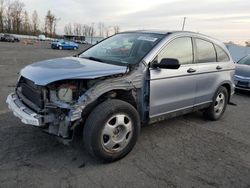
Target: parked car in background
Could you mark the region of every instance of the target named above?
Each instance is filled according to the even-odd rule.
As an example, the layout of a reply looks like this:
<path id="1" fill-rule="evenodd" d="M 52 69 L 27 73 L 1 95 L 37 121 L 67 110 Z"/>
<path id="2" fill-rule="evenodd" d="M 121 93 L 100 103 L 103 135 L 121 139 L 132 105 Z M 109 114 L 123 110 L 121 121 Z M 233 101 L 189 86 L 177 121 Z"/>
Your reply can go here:
<path id="1" fill-rule="evenodd" d="M 39 41 L 45 41 L 46 40 L 46 36 L 44 35 L 39 35 L 38 38 Z"/>
<path id="2" fill-rule="evenodd" d="M 139 135 L 141 124 L 154 123 L 169 118 L 200 110 L 208 120 L 219 120 L 223 115 L 234 91 L 234 79 L 235 65 L 228 51 L 223 43 L 204 35 L 192 32 L 172 31 L 161 32 L 151 31 L 135 31 L 119 33 L 91 47 L 75 57 L 70 57 L 48 60 L 29 65 L 21 70 L 19 79 L 15 90 L 8 97 L 6 102 L 15 115 L 20 118 L 23 123 L 36 126 L 51 134 L 67 139 L 71 139 L 75 131 L 83 130 L 83 137 L 86 150 L 93 156 L 101 160 L 110 162 L 120 159 L 129 153 L 135 145 Z M 63 42 L 53 43 L 52 47 L 63 49 Z M 76 128 L 83 125 L 82 129 Z"/>
<path id="3" fill-rule="evenodd" d="M 250 54 L 246 56 L 239 60 L 236 64 L 235 78 L 235 82 L 236 88 L 242 90 L 246 90 L 250 91 Z"/>
<path id="4" fill-rule="evenodd" d="M 2 34 L 1 38 L 0 39 L 1 41 L 10 42 L 19 42 L 19 38 L 9 34 Z"/>
<path id="5" fill-rule="evenodd" d="M 51 43 L 51 48 L 54 49 L 65 50 L 63 49 L 72 50 L 76 50 L 80 47 L 79 46 L 77 43 L 69 41 L 59 40 L 61 41 L 55 41 Z"/>
<path id="6" fill-rule="evenodd" d="M 13 35 L 15 42 L 20 42 L 20 39 L 18 37 L 14 36 Z"/>

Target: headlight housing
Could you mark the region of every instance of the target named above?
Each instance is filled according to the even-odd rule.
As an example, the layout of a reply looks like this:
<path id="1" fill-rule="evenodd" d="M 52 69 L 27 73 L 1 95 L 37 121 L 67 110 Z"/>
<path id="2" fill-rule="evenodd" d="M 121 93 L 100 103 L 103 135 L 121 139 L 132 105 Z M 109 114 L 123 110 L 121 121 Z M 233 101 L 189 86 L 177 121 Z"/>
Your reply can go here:
<path id="1" fill-rule="evenodd" d="M 64 102 L 69 103 L 73 102 L 74 97 L 74 93 L 76 92 L 77 87 L 75 85 L 69 84 L 64 84 L 60 86 L 57 90 L 57 96 L 60 100 Z"/>

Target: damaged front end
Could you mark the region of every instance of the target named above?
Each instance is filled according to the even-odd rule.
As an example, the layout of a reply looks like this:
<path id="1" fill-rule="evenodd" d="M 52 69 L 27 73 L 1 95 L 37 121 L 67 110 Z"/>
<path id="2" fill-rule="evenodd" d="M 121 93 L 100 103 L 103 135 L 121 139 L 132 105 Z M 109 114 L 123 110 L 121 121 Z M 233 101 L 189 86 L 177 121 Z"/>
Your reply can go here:
<path id="1" fill-rule="evenodd" d="M 48 133 L 65 138 L 71 138 L 74 128 L 82 122 L 83 115 L 86 115 L 85 111 L 90 104 L 99 103 L 98 99 L 102 96 L 108 93 L 113 93 L 106 97 L 116 97 L 115 90 L 125 90 L 131 92 L 135 102 L 140 98 L 141 100 L 144 94 L 140 91 L 143 86 L 144 75 L 146 68 L 143 63 L 130 69 L 127 73 L 108 76 L 92 79 L 71 79 L 56 81 L 45 86 L 40 86 L 28 79 L 21 76 L 17 85 L 15 93 L 10 94 L 7 99 L 9 107 L 17 117 L 21 119 L 24 124 L 31 124 L 41 128 Z M 138 107 L 144 104 L 137 103 Z"/>
<path id="2" fill-rule="evenodd" d="M 86 91 L 84 81 L 73 81 L 71 80 L 59 81 L 50 84 L 46 86 L 39 86 L 35 84 L 31 80 L 21 77 L 17 85 L 15 92 L 8 96 L 7 101 L 9 107 L 17 117 L 19 117 L 23 123 L 28 124 L 34 125 L 38 127 L 42 128 L 47 132 L 61 137 L 66 138 L 70 137 L 70 128 L 75 121 L 80 118 L 75 118 L 74 105 L 81 94 Z"/>

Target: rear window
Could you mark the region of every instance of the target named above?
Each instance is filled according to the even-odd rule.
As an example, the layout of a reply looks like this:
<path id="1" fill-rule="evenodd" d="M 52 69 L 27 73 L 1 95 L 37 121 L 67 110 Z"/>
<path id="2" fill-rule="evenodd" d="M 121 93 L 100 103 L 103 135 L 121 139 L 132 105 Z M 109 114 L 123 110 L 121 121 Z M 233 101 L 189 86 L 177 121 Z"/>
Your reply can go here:
<path id="1" fill-rule="evenodd" d="M 195 62 L 199 63 L 216 62 L 216 53 L 214 47 L 212 43 L 201 39 L 195 39 L 197 50 L 197 61 Z"/>
<path id="2" fill-rule="evenodd" d="M 217 45 L 215 45 L 215 47 L 217 54 L 217 61 L 220 62 L 226 62 L 230 60 L 228 55 L 227 54 L 222 48 Z"/>

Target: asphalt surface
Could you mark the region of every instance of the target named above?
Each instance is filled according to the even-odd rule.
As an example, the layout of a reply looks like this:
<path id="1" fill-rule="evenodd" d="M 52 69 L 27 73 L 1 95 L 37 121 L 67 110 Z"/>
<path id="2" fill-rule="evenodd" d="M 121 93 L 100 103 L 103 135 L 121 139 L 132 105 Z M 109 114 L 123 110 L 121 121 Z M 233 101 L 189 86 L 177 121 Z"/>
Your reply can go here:
<path id="1" fill-rule="evenodd" d="M 250 188 L 250 92 L 236 92 L 232 100 L 237 106 L 229 106 L 221 120 L 214 122 L 204 120 L 201 113 L 194 113 L 143 127 L 137 144 L 131 153 L 122 160 L 109 164 L 103 164 L 90 157 L 84 150 L 80 135 L 71 145 L 64 145 L 54 137 L 43 133 L 40 129 L 23 124 L 9 111 L 5 102 L 7 94 L 14 90 L 19 70 L 27 65 L 40 60 L 73 55 L 77 53 L 76 51 L 66 51 L 52 50 L 47 42 L 38 42 L 32 45 L 5 43 L 0 43 L 0 160 L 0 187 L 56 187 L 149 187 L 223 187 Z"/>

